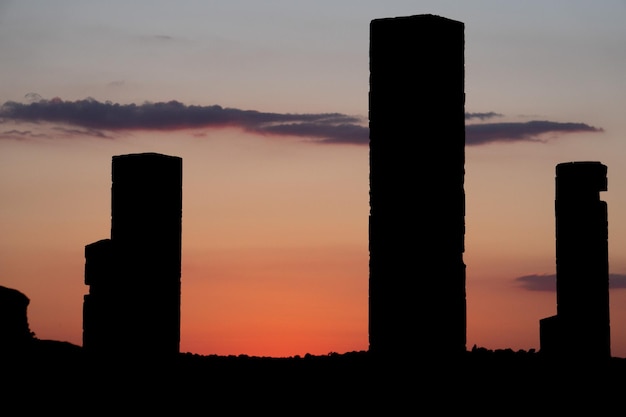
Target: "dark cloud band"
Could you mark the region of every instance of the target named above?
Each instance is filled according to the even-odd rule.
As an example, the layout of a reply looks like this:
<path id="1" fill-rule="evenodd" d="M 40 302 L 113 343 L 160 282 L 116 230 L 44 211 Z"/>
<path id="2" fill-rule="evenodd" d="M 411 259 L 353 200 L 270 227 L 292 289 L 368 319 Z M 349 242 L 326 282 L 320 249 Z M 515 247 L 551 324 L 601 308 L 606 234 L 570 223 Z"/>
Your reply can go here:
<path id="1" fill-rule="evenodd" d="M 134 130 L 159 130 L 204 129 L 230 127 L 240 128 L 248 132 L 266 135 L 276 135 L 308 138 L 320 143 L 369 145 L 369 129 L 361 118 L 338 113 L 300 114 L 288 113 L 273 113 L 222 107 L 218 105 L 202 106 L 186 105 L 177 101 L 136 104 L 121 104 L 109 102 L 100 102 L 91 98 L 74 101 L 64 101 L 58 98 L 46 100 L 37 95 L 29 94 L 30 102 L 25 104 L 11 101 L 4 103 L 0 109 L 0 121 L 25 122 L 39 123 L 43 122 L 76 127 L 76 134 L 107 138 L 112 137 L 107 132 Z M 541 134 L 560 134 L 579 132 L 598 132 L 603 130 L 581 123 L 563 123 L 547 121 L 532 121 L 521 123 L 483 123 L 466 125 L 466 145 L 480 145 L 496 142 L 540 141 Z M 476 119 L 485 120 L 503 115 L 493 112 L 464 114 L 466 120 Z M 8 130 L 0 134 L 0 138 L 13 138 L 27 136 L 15 130 Z"/>
<path id="2" fill-rule="evenodd" d="M 41 100 L 25 104 L 14 102 L 6 102 L 0 110 L 0 118 L 5 120 L 27 122 L 45 122 L 75 126 L 93 130 L 115 131 L 128 130 L 171 130 L 197 128 L 239 127 L 247 131 L 263 134 L 305 136 L 328 142 L 351 143 L 368 143 L 368 130 L 357 117 L 334 113 L 308 114 L 272 113 L 221 107 L 217 105 L 205 106 L 188 106 L 176 101 L 137 104 L 121 104 L 109 102 L 101 102 L 91 99 L 72 101 L 66 101 L 56 98 L 51 100 Z"/>

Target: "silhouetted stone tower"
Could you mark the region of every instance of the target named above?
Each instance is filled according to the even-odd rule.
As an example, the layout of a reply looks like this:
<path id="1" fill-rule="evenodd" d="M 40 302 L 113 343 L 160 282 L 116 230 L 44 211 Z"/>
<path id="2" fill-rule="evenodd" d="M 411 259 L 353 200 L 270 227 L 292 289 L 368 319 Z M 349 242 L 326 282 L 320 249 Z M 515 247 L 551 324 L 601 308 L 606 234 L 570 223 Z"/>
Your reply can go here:
<path id="1" fill-rule="evenodd" d="M 369 230 L 370 267 L 369 286 L 369 351 L 385 356 L 409 353 L 445 354 L 466 352 L 466 307 L 464 249 L 465 221 L 464 168 L 465 157 L 464 23 L 432 15 L 417 15 L 372 20 L 370 24 L 370 82 L 369 105 L 370 149 L 370 207 Z"/>
<path id="2" fill-rule="evenodd" d="M 607 167 L 599 162 L 585 162 L 559 163 L 556 168 L 556 193 L 555 206 L 556 228 L 557 315 L 540 320 L 540 337 L 541 351 L 546 354 L 585 359 L 610 359 L 609 271 L 608 262 L 608 215 L 606 202 L 600 200 L 599 192 L 607 190 Z"/>
<path id="3" fill-rule="evenodd" d="M 98 241 L 86 246 L 85 283 L 90 286 L 90 293 L 85 296 L 83 324 L 83 345 L 86 350 L 97 353 L 112 354 L 123 352 L 152 356 L 173 355 L 179 353 L 180 331 L 182 197 L 182 158 L 154 153 L 142 153 L 116 156 L 112 160 L 112 187 L 111 238 Z"/>

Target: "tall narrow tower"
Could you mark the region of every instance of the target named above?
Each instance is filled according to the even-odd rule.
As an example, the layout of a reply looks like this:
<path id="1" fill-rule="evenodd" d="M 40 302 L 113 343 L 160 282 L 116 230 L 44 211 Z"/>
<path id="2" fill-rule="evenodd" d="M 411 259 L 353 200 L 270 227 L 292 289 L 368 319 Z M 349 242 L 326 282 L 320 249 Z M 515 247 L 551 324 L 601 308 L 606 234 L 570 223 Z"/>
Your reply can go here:
<path id="1" fill-rule="evenodd" d="M 464 23 L 433 15 L 417 15 L 405 17 L 377 19 L 370 22 L 370 82 L 369 105 L 370 149 L 370 207 L 369 230 L 370 267 L 369 286 L 369 350 L 385 356 L 404 353 L 447 354 L 466 351 L 466 312 L 464 248 L 465 221 L 464 166 L 465 160 Z"/>
<path id="2" fill-rule="evenodd" d="M 142 153 L 116 156 L 112 158 L 111 219 L 111 237 L 86 246 L 85 282 L 90 286 L 90 293 L 85 297 L 83 343 L 86 350 L 104 352 L 128 351 L 148 355 L 171 355 L 179 352 L 180 332 L 182 197 L 182 158 L 154 153 Z"/>
<path id="3" fill-rule="evenodd" d="M 610 358 L 609 269 L 608 262 L 608 213 L 606 201 L 600 200 L 600 191 L 607 191 L 607 167 L 599 162 L 589 161 L 559 163 L 556 168 L 555 193 L 557 315 L 540 320 L 540 337 L 541 351 L 548 355 L 557 355 L 561 357 L 573 355 L 580 359 L 600 360 Z"/>

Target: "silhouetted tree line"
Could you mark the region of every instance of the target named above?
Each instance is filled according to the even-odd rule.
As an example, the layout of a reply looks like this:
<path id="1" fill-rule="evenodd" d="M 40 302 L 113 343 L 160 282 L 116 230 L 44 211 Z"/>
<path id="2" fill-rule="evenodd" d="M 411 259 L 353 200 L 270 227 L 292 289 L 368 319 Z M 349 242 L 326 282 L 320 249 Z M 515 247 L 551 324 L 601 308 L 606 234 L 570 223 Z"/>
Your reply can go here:
<path id="1" fill-rule="evenodd" d="M 475 346 L 459 358 L 417 357 L 378 358 L 365 351 L 279 358 L 242 355 L 203 355 L 183 352 L 171 360 L 155 360 L 135 354 L 96 360 L 85 355 L 81 347 L 68 343 L 33 338 L 21 351 L 4 352 L 2 359 L 4 405 L 16 399 L 37 398 L 29 407 L 43 411 L 62 410 L 84 404 L 87 411 L 125 410 L 147 411 L 173 405 L 182 414 L 228 408 L 230 414 L 261 410 L 299 414 L 305 411 L 326 412 L 331 415 L 368 411 L 373 407 L 385 407 L 391 414 L 413 407 L 416 411 L 427 404 L 440 406 L 444 411 L 454 406 L 467 411 L 504 412 L 511 407 L 515 410 L 539 411 L 551 406 L 555 410 L 563 410 L 583 402 L 599 407 L 620 404 L 626 384 L 626 359 L 613 358 L 605 364 L 561 363 L 545 359 L 540 352 L 508 349 L 491 350 Z"/>

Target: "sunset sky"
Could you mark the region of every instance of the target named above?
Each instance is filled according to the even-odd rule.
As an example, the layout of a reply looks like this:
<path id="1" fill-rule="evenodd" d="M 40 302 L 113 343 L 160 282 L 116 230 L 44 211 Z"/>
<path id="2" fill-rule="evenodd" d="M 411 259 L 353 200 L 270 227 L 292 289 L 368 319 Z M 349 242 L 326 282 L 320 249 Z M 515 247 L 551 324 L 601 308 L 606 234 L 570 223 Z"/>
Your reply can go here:
<path id="1" fill-rule="evenodd" d="M 29 326 L 38 338 L 82 343 L 82 305 L 89 288 L 84 283 L 84 246 L 110 236 L 111 157 L 125 153 L 156 152 L 183 157 L 183 214 L 181 351 L 201 354 L 283 356 L 366 350 L 368 346 L 368 130 L 369 24 L 371 19 L 432 13 L 465 23 L 466 103 L 466 191 L 467 347 L 539 349 L 539 319 L 556 314 L 554 187 L 555 166 L 562 162 L 592 160 L 608 165 L 608 190 L 600 195 L 608 205 L 612 356 L 626 357 L 626 24 L 626 1 L 398 1 L 343 0 L 291 1 L 156 1 L 0 0 L 0 285 L 18 289 L 29 297 Z"/>

